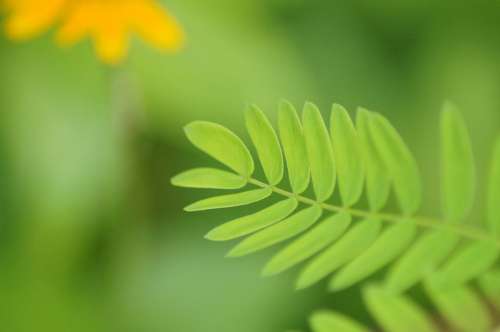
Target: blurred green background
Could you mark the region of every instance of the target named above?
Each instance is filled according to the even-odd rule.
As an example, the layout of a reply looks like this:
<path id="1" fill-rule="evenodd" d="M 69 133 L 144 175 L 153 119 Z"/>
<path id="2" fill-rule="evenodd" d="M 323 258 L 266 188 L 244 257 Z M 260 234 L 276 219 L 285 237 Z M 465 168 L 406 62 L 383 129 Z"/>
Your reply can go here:
<path id="1" fill-rule="evenodd" d="M 67 50 L 55 47 L 49 35 L 26 43 L 13 43 L 0 36 L 0 329 L 7 331 L 94 331 L 271 332 L 305 328 L 307 317 L 313 310 L 326 307 L 366 319 L 357 288 L 336 294 L 326 294 L 324 284 L 303 292 L 292 292 L 294 272 L 264 281 L 258 274 L 270 251 L 244 259 L 232 260 L 222 258 L 231 245 L 206 242 L 202 236 L 215 225 L 240 214 L 242 210 L 188 215 L 181 208 L 208 193 L 172 188 L 168 179 L 185 168 L 216 164 L 190 146 L 184 137 L 181 126 L 197 118 L 226 124 L 244 137 L 242 112 L 249 103 L 257 103 L 274 120 L 278 101 L 283 97 L 300 106 L 306 99 L 317 103 L 326 115 L 332 102 L 341 103 L 353 112 L 358 105 L 383 113 L 394 123 L 417 156 L 425 178 L 425 214 L 435 213 L 439 195 L 435 184 L 438 177 L 438 112 L 444 99 L 451 99 L 461 108 L 471 129 L 479 170 L 485 170 L 493 140 L 500 128 L 500 3 L 492 1 L 430 1 L 212 0 L 169 0 L 164 2 L 186 29 L 188 41 L 185 49 L 177 55 L 162 55 L 136 39 L 128 61 L 120 68 L 108 69 L 95 58 L 89 41 Z"/>

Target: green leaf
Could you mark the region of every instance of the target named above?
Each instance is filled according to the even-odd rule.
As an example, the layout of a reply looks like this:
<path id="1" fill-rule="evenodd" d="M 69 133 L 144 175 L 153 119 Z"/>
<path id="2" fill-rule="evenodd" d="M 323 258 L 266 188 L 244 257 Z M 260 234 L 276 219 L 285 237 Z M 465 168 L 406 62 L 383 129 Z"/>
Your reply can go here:
<path id="1" fill-rule="evenodd" d="M 228 257 L 238 257 L 246 255 L 279 243 L 297 235 L 308 229 L 310 227 L 318 220 L 323 210 L 317 205 L 301 210 L 290 217 L 259 232 L 247 238 L 241 242 L 228 253 Z"/>
<path id="2" fill-rule="evenodd" d="M 400 293 L 405 291 L 410 288 L 428 274 L 434 271 L 441 262 L 444 261 L 455 247 L 460 239 L 458 235 L 445 231 L 430 231 L 420 237 L 405 254 L 392 268 L 389 273 L 386 283 L 387 289 L 396 293 Z"/>
<path id="3" fill-rule="evenodd" d="M 421 203 L 422 190 L 420 179 L 420 174 L 415 160 L 413 156 L 394 127 L 390 124 L 388 120 L 378 114 L 373 113 L 371 117 L 370 126 L 370 130 L 376 146 L 390 173 L 392 178 L 395 192 L 401 208 L 405 214 L 410 215 L 415 213 L 418 209 Z"/>
<path id="4" fill-rule="evenodd" d="M 369 129 L 370 112 L 360 108 L 357 113 L 356 124 L 362 152 L 364 159 L 364 165 L 366 176 L 366 188 L 369 205 L 372 211 L 377 211 L 384 207 L 390 194 L 390 187 L 391 183 L 390 176 L 374 144 L 374 141 Z"/>
<path id="5" fill-rule="evenodd" d="M 328 132 L 319 110 L 313 103 L 306 103 L 303 113 L 303 121 L 304 131 L 307 153 L 309 161 L 314 191 L 318 201 L 323 202 L 331 196 L 335 188 L 336 176 L 336 169 L 333 155 L 333 151 Z"/>
<path id="6" fill-rule="evenodd" d="M 251 190 L 234 194 L 230 194 L 212 197 L 198 201 L 184 208 L 185 211 L 189 212 L 206 210 L 224 208 L 246 205 L 257 202 L 266 198 L 271 195 L 273 189 L 269 188 L 262 189 Z"/>
<path id="7" fill-rule="evenodd" d="M 262 165 L 266 177 L 271 185 L 276 185 L 283 179 L 284 167 L 283 158 L 278 138 L 271 124 L 263 112 L 255 106 L 251 106 L 245 114 L 247 129 L 253 142 Z"/>
<path id="8" fill-rule="evenodd" d="M 443 208 L 445 219 L 452 221 L 460 221 L 465 218 L 473 203 L 475 184 L 475 171 L 474 160 L 469 135 L 463 119 L 460 114 L 451 103 L 445 103 L 443 110 L 441 120 L 442 167 L 441 173 L 443 193 L 442 193 Z"/>
<path id="9" fill-rule="evenodd" d="M 491 318 L 487 309 L 483 304 L 481 300 L 474 291 L 466 287 L 458 287 L 445 290 L 439 289 L 434 289 L 431 284 L 427 284 L 426 288 L 429 295 L 441 314 L 451 326 L 454 330 L 468 332 L 483 332 L 490 331 L 492 323 Z"/>
<path id="10" fill-rule="evenodd" d="M 498 237 L 500 237 L 500 204 L 498 203 L 500 198 L 500 136 L 496 142 L 493 154 L 491 165 L 490 175 L 488 185 L 488 208 L 487 206 L 488 221 L 490 228 L 495 234 Z"/>
<path id="11" fill-rule="evenodd" d="M 211 168 L 196 168 L 180 173 L 171 179 L 172 184 L 179 187 L 198 188 L 221 189 L 239 189 L 245 186 L 247 182 L 242 176 L 222 170 Z"/>
<path id="12" fill-rule="evenodd" d="M 310 321 L 310 325 L 313 331 L 314 332 L 369 332 L 369 330 L 363 326 L 356 322 L 346 317 L 335 312 L 329 311 L 318 311 L 311 316 Z"/>
<path id="13" fill-rule="evenodd" d="M 287 269 L 312 256 L 326 247 L 340 237 L 348 227 L 351 221 L 351 216 L 347 213 L 343 212 L 328 218 L 293 242 L 273 257 L 273 258 L 266 266 L 263 271 L 263 276 L 271 276 L 282 272 Z"/>
<path id="14" fill-rule="evenodd" d="M 359 199 L 362 193 L 364 180 L 364 170 L 359 139 L 348 112 L 341 105 L 334 104 L 332 108 L 331 119 L 331 134 L 334 154 L 337 166 L 338 179 L 339 183 L 339 189 L 344 206 L 350 206 L 355 204 Z"/>
<path id="15" fill-rule="evenodd" d="M 225 241 L 234 239 L 242 236 L 247 235 L 276 223 L 282 220 L 291 214 L 296 208 L 298 204 L 296 199 L 292 198 L 289 198 L 274 204 L 260 211 L 228 222 L 210 231 L 205 237 L 210 240 L 215 241 Z"/>
<path id="16" fill-rule="evenodd" d="M 374 273 L 398 257 L 409 245 L 413 239 L 416 233 L 416 225 L 410 221 L 404 221 L 390 227 L 382 233 L 373 244 L 364 252 L 350 263 L 340 270 L 338 274 L 333 277 L 330 284 L 330 289 L 336 291 L 349 287 Z"/>
<path id="17" fill-rule="evenodd" d="M 294 193 L 299 194 L 306 190 L 309 184 L 310 178 L 310 171 L 306 148 L 304 135 L 300 120 L 294 107 L 289 102 L 283 101 L 280 105 L 278 120 L 279 131 L 284 153 L 286 158 L 289 179 L 291 187 Z"/>
<path id="18" fill-rule="evenodd" d="M 447 261 L 443 268 L 437 272 L 435 278 L 440 281 L 442 287 L 451 288 L 456 287 L 478 277 L 490 269 L 493 264 L 497 261 L 499 255 L 499 251 L 496 243 L 485 241 L 478 241 L 470 244 L 461 250 Z"/>
<path id="19" fill-rule="evenodd" d="M 303 270 L 299 277 L 297 284 L 297 289 L 303 289 L 312 285 L 333 272 L 344 264 L 352 260 L 370 246 L 379 234 L 381 224 L 379 220 L 366 219 L 368 220 L 359 221 L 358 224 L 351 228 L 348 233 L 326 250 L 313 259 L 309 265 Z"/>
<path id="20" fill-rule="evenodd" d="M 185 126 L 184 130 L 189 140 L 198 148 L 235 171 L 245 177 L 250 177 L 254 170 L 254 165 L 253 160 L 249 151 L 241 139 L 228 129 L 220 125 L 214 123 L 203 121 L 196 121 Z"/>
<path id="21" fill-rule="evenodd" d="M 495 306 L 496 310 L 500 310 L 500 270 L 496 269 L 488 272 L 479 278 L 479 285 L 483 294 L 484 294 L 490 303 Z"/>
<path id="22" fill-rule="evenodd" d="M 400 332 L 407 331 L 430 332 L 439 332 L 421 309 L 407 298 L 401 295 L 393 295 L 378 287 L 372 286 L 366 288 L 363 293 L 366 305 L 377 321 L 386 332 Z"/>

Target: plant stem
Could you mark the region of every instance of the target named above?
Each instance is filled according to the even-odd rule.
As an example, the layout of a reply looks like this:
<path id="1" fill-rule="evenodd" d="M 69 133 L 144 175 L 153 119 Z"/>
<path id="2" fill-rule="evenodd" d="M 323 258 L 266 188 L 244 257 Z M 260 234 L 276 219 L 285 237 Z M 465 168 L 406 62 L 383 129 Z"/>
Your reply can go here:
<path id="1" fill-rule="evenodd" d="M 333 212 L 346 212 L 354 216 L 365 218 L 372 218 L 393 223 L 404 221 L 414 222 L 419 227 L 445 231 L 453 232 L 469 240 L 476 240 L 491 241 L 500 247 L 500 240 L 495 239 L 491 234 L 479 228 L 465 225 L 453 224 L 441 219 L 421 216 L 408 216 L 386 213 L 382 213 L 374 211 L 366 211 L 347 207 L 337 206 L 323 202 L 319 202 L 307 197 L 299 195 L 277 187 L 275 187 L 253 178 L 249 178 L 247 182 L 262 188 L 271 188 L 276 193 L 286 197 L 293 198 L 302 203 L 310 205 L 317 205 L 325 210 Z"/>

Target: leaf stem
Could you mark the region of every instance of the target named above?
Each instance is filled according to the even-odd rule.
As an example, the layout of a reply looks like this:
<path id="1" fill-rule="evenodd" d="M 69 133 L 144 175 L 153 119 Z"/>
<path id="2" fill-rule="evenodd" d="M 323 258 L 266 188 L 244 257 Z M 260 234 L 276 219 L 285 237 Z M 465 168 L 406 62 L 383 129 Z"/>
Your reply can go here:
<path id="1" fill-rule="evenodd" d="M 347 207 L 337 206 L 323 202 L 319 202 L 313 199 L 287 191 L 283 189 L 268 184 L 253 178 L 247 178 L 248 182 L 256 186 L 263 188 L 271 188 L 276 193 L 286 197 L 293 198 L 302 203 L 310 205 L 318 205 L 323 209 L 332 212 L 346 212 L 354 216 L 364 218 L 373 218 L 392 223 L 401 222 L 405 220 L 413 222 L 419 227 L 445 231 L 453 232 L 469 240 L 474 240 L 491 241 L 500 247 L 500 241 L 495 238 L 482 229 L 472 226 L 454 224 L 441 219 L 422 216 L 408 216 L 386 213 L 382 213 L 374 211 L 366 211 Z"/>

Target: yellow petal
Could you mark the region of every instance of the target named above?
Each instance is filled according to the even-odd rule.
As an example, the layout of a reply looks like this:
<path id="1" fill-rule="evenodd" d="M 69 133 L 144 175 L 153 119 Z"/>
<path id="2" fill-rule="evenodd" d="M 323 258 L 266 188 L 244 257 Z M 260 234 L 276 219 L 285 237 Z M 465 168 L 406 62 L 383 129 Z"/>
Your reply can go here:
<path id="1" fill-rule="evenodd" d="M 22 40 L 31 38 L 42 33 L 50 27 L 59 17 L 61 15 L 68 0 L 46 0 L 42 1 L 36 0 L 19 0 L 15 1 L 9 1 L 6 3 L 7 9 L 11 12 L 11 16 L 7 18 L 5 27 L 7 36 L 16 40 Z"/>
<path id="2" fill-rule="evenodd" d="M 93 36 L 97 53 L 101 60 L 109 64 L 117 64 L 123 60 L 127 53 L 128 49 L 128 39 L 126 26 L 120 11 L 119 10 L 115 12 L 104 12 L 99 15 L 96 26 L 94 27 Z"/>
<path id="3" fill-rule="evenodd" d="M 156 47 L 163 50 L 177 50 L 182 47 L 184 40 L 184 34 L 180 26 L 173 17 L 168 14 L 166 10 L 156 3 L 149 1 L 143 1 L 132 4 L 129 8 L 131 11 L 129 15 L 131 20 L 130 24 L 133 30 L 139 34 L 139 36 Z"/>
<path id="4" fill-rule="evenodd" d="M 64 46 L 70 45 L 81 39 L 91 32 L 92 29 L 95 24 L 95 13 L 90 6 L 82 4 L 80 5 L 75 5 L 68 9 L 68 12 L 64 21 L 56 36 L 58 43 Z"/>

